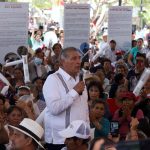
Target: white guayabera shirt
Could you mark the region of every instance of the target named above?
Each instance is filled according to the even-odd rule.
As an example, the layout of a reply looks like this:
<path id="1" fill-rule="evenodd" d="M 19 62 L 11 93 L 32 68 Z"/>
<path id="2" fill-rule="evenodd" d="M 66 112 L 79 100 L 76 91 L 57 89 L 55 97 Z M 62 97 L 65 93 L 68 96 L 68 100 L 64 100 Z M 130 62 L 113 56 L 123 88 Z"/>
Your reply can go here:
<path id="1" fill-rule="evenodd" d="M 66 127 L 66 122 L 68 122 L 69 123 L 75 120 L 82 120 L 88 122 L 89 122 L 89 115 L 87 99 L 88 101 L 87 91 L 85 87 L 85 89 L 82 94 L 83 95 L 80 95 L 73 89 L 75 85 L 79 82 L 79 76 L 76 77 L 76 80 L 63 70 L 64 69 L 59 68 L 59 70 L 49 76 L 45 82 L 44 86 L 43 87 L 43 92 L 46 104 L 46 108 L 44 116 L 45 134 L 45 139 L 46 143 L 60 144 L 64 144 L 65 139 L 61 137 L 58 133 L 60 131 L 64 130 Z M 66 89 L 57 75 L 58 73 L 61 75 L 68 88 L 68 92 L 66 92 Z M 68 110 L 69 107 L 69 112 Z M 69 122 L 68 121 L 69 118 Z"/>

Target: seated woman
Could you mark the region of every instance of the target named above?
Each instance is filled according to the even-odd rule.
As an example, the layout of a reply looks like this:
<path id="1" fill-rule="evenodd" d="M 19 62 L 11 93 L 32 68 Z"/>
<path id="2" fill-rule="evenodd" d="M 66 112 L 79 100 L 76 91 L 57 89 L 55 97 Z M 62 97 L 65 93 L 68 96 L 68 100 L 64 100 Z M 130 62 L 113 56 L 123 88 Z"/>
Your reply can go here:
<path id="1" fill-rule="evenodd" d="M 118 86 L 117 91 L 114 93 L 115 97 L 113 98 L 108 98 L 106 102 L 107 102 L 111 115 L 112 118 L 116 110 L 120 108 L 121 106 L 121 102 L 120 104 L 119 98 L 120 94 L 126 92 L 127 91 L 127 87 L 123 85 L 119 85 L 121 86 Z"/>
<path id="2" fill-rule="evenodd" d="M 98 81 L 94 80 L 90 82 L 87 87 L 88 95 L 88 99 L 89 109 L 90 107 L 93 102 L 94 101 L 98 99 L 100 99 L 105 102 L 106 100 L 107 99 L 107 95 L 103 92 L 103 88 L 101 83 Z M 108 118 L 110 117 L 110 113 L 108 107 L 109 106 L 105 103 L 105 113 L 104 115 L 107 119 Z"/>
<path id="3" fill-rule="evenodd" d="M 91 106 L 90 115 L 91 128 L 92 127 L 96 128 L 95 129 L 94 133 L 94 137 L 107 137 L 110 130 L 110 124 L 108 119 L 104 117 L 102 116 L 104 116 L 105 108 L 105 104 L 104 102 L 99 100 L 95 100 L 95 102 L 94 100 Z"/>
<path id="4" fill-rule="evenodd" d="M 136 99 L 135 100 L 135 95 L 131 92 L 124 92 L 124 93 L 120 95 L 120 100 L 122 104 L 121 108 L 118 109 L 115 113 L 113 117 L 114 122 L 115 121 L 118 121 L 119 123 L 120 129 L 119 127 L 120 139 L 121 140 L 125 139 L 126 135 L 129 131 L 130 128 L 129 128 L 131 120 L 131 113 L 134 106 L 135 101 Z M 139 109 L 136 114 L 136 118 L 139 119 L 144 118 L 144 116 L 142 110 Z"/>

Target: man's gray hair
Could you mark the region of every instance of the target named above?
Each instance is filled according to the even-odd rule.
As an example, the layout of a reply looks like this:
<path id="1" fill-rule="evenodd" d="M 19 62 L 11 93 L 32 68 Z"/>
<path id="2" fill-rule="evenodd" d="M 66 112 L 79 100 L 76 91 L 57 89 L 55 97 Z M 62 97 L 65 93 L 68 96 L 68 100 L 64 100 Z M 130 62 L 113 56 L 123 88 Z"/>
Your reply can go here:
<path id="1" fill-rule="evenodd" d="M 75 51 L 75 52 L 79 52 L 80 54 L 80 51 L 74 47 L 68 47 L 64 49 L 63 49 L 60 54 L 59 59 L 59 60 L 63 60 L 68 58 L 68 52 Z"/>

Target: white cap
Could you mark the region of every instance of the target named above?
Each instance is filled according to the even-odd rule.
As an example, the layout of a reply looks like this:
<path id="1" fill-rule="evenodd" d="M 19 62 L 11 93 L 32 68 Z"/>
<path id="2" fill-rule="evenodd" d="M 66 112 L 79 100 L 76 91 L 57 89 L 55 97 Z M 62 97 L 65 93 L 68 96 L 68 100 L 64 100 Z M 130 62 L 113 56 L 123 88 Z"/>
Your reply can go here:
<path id="1" fill-rule="evenodd" d="M 60 136 L 61 136 L 65 138 L 77 137 L 83 139 L 88 139 L 90 136 L 90 127 L 88 123 L 84 121 L 80 120 L 75 120 L 77 121 L 73 121 L 67 128 L 62 131 L 59 132 Z"/>

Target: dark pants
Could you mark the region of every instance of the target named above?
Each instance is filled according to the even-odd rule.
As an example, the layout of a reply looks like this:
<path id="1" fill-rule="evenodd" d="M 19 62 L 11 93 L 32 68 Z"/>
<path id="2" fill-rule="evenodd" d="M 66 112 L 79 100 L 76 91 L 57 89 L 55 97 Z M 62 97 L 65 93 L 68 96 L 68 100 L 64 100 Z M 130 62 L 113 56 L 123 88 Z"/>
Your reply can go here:
<path id="1" fill-rule="evenodd" d="M 64 147 L 66 146 L 63 144 L 52 144 L 46 143 L 45 148 L 48 150 L 60 150 Z"/>

